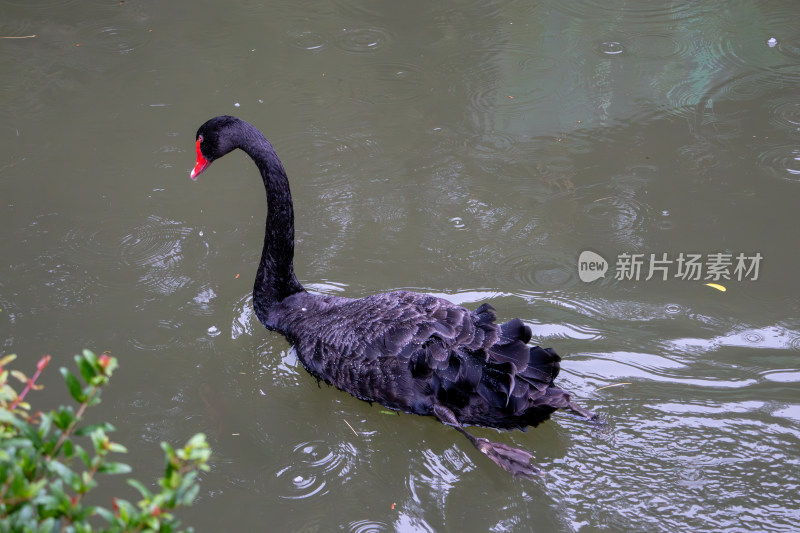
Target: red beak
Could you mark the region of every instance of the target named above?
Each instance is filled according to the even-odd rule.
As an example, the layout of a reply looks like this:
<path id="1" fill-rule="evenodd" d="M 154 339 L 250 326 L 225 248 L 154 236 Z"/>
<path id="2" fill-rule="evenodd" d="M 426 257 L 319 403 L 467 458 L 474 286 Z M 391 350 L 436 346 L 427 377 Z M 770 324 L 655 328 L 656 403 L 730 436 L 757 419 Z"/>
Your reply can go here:
<path id="1" fill-rule="evenodd" d="M 210 165 L 210 161 L 205 158 L 202 153 L 200 148 L 201 140 L 202 139 L 198 139 L 196 143 L 196 152 L 197 156 L 195 166 L 190 174 L 191 180 L 196 180 L 199 175 Z"/>

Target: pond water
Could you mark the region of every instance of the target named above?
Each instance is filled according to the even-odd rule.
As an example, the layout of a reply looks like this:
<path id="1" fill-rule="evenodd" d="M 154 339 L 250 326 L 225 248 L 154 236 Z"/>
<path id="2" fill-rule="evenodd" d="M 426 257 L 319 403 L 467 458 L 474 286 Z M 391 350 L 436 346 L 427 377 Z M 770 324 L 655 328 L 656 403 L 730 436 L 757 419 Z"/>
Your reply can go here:
<path id="1" fill-rule="evenodd" d="M 195 506 L 180 513 L 198 531 L 797 531 L 800 527 L 800 309 L 797 272 L 800 251 L 793 237 L 800 191 L 800 13 L 795 2 L 507 1 L 443 2 L 368 0 L 203 2 L 8 0 L 0 4 L 0 354 L 17 353 L 25 370 L 46 352 L 64 367 L 80 349 L 110 350 L 122 363 L 95 416 L 111 420 L 139 479 L 156 478 L 162 466 L 158 441 L 181 443 L 199 430 L 208 434 L 215 456 Z M 476 429 L 477 434 L 531 450 L 547 476 L 534 482 L 512 478 L 489 462 L 459 434 L 430 418 L 392 414 L 323 385 L 304 372 L 285 339 L 262 328 L 252 312 L 251 285 L 263 240 L 264 196 L 253 164 L 242 154 L 230 156 L 191 183 L 195 131 L 208 117 L 232 113 L 256 125 L 272 140 L 288 171 L 295 200 L 298 278 L 312 291 L 354 297 L 402 288 L 441 295 L 472 308 L 490 300 L 502 320 L 519 317 L 534 330 L 534 342 L 553 347 L 564 357 L 559 383 L 605 420 L 593 425 L 564 412 L 527 433 Z M 45 376 L 44 402 L 64 401 L 64 388 L 55 369 Z M 591 282 L 590 260 L 607 272 Z"/>

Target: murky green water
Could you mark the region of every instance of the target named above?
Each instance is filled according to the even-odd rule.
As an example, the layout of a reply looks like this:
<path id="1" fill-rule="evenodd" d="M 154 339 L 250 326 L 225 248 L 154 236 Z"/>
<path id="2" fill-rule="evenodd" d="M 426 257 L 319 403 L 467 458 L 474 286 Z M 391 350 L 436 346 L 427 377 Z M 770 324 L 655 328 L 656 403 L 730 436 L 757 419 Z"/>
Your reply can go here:
<path id="1" fill-rule="evenodd" d="M 131 450 L 128 459 L 144 479 L 161 469 L 158 441 L 181 442 L 196 431 L 208 432 L 216 455 L 196 506 L 182 514 L 199 531 L 793 531 L 800 528 L 800 304 L 795 231 L 800 184 L 800 14 L 795 2 L 392 2 L 388 1 L 270 2 L 4 1 L 0 12 L 0 353 L 18 353 L 30 367 L 45 352 L 66 366 L 78 349 L 111 350 L 123 363 L 101 408 Z M 390 415 L 317 382 L 301 368 L 283 338 L 263 330 L 253 315 L 249 293 L 262 241 L 265 204 L 255 169 L 243 154 L 227 158 L 192 184 L 195 128 L 217 114 L 236 114 L 263 129 L 287 166 L 295 198 L 298 278 L 313 290 L 355 297 L 403 287 L 436 293 L 473 307 L 489 299 L 502 319 L 521 317 L 537 339 L 565 356 L 560 382 L 607 421 L 599 427 L 564 414 L 528 433 L 478 432 L 534 451 L 548 477 L 536 483 L 508 478 L 454 431 L 428 418 Z M 604 279 L 580 281 L 577 257 L 588 249 L 609 262 Z M 700 280 L 681 277 L 680 255 L 699 254 Z M 56 371 L 45 378 L 48 403 L 62 397 Z M 761 257 L 758 272 L 736 271 L 738 257 Z M 623 254 L 642 254 L 641 272 L 621 268 Z M 714 279 L 714 264 L 731 278 Z"/>

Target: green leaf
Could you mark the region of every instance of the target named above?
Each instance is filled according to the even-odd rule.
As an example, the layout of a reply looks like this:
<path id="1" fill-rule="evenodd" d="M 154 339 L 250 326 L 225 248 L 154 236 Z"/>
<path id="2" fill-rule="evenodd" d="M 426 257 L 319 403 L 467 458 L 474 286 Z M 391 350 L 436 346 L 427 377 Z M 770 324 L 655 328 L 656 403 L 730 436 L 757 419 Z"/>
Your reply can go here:
<path id="1" fill-rule="evenodd" d="M 63 366 L 60 370 L 66 381 L 67 386 L 71 395 L 76 402 L 81 403 L 86 402 L 86 396 L 83 392 L 82 387 L 77 378 Z"/>
<path id="2" fill-rule="evenodd" d="M 137 480 L 133 479 L 128 479 L 127 483 L 138 491 L 142 496 L 143 500 L 152 500 L 153 495 L 142 483 Z"/>
<path id="3" fill-rule="evenodd" d="M 29 439 L 25 438 L 10 438 L 2 441 L 3 448 L 8 449 L 13 448 L 24 447 L 28 448 L 33 447 L 33 443 Z"/>
<path id="4" fill-rule="evenodd" d="M 175 452 L 172 446 L 168 443 L 164 441 L 163 440 L 160 444 L 165 453 L 167 454 L 168 458 L 171 458 L 175 456 Z"/>
<path id="5" fill-rule="evenodd" d="M 116 504 L 120 519 L 126 524 L 129 522 L 131 515 L 135 514 L 135 509 L 129 502 L 125 500 L 117 499 Z"/>
<path id="6" fill-rule="evenodd" d="M 124 445 L 117 443 L 113 442 L 109 442 L 109 451 L 117 453 L 127 453 L 127 449 Z"/>
<path id="7" fill-rule="evenodd" d="M 29 378 L 22 372 L 18 370 L 11 370 L 10 372 L 11 376 L 12 376 L 19 381 L 24 384 L 26 384 L 29 382 Z"/>
<path id="8" fill-rule="evenodd" d="M 207 447 L 206 437 L 204 433 L 197 433 L 191 437 L 187 444 L 187 448 L 200 448 Z"/>
<path id="9" fill-rule="evenodd" d="M 56 411 L 52 412 L 52 416 L 53 424 L 59 429 L 63 431 L 66 430 L 75 419 L 75 415 L 73 409 L 68 406 L 62 406 Z"/>
<path id="10" fill-rule="evenodd" d="M 89 402 L 88 401 L 88 406 L 94 406 L 100 403 L 101 399 L 101 391 L 100 389 L 96 389 L 96 391 Z M 96 380 L 100 378 L 99 376 Z"/>
<path id="11" fill-rule="evenodd" d="M 80 478 L 81 484 L 76 486 L 71 487 L 77 492 L 80 493 L 85 493 L 97 486 L 96 482 L 89 471 L 83 471 Z"/>
<path id="12" fill-rule="evenodd" d="M 123 474 L 130 473 L 132 469 L 129 465 L 119 462 L 107 462 L 100 465 L 98 472 L 109 474 Z"/>
<path id="13" fill-rule="evenodd" d="M 47 518 L 47 519 L 40 523 L 38 529 L 35 531 L 42 533 L 47 533 L 57 530 L 55 518 Z"/>
<path id="14" fill-rule="evenodd" d="M 89 424 L 78 429 L 74 433 L 74 435 L 79 436 L 83 436 L 88 435 L 97 430 L 100 430 L 104 432 L 112 432 L 116 429 L 110 423 L 104 422 L 100 422 L 102 423 Z"/>
<path id="15" fill-rule="evenodd" d="M 4 409 L 0 409 L 0 422 L 5 424 L 9 424 L 19 429 L 21 429 L 27 425 L 16 416 L 12 413 Z"/>
<path id="16" fill-rule="evenodd" d="M 80 371 L 81 375 L 86 383 L 90 383 L 93 378 L 97 375 L 97 372 L 93 366 L 84 358 L 79 355 L 76 355 L 75 358 L 76 363 Z"/>
<path id="17" fill-rule="evenodd" d="M 69 486 L 73 488 L 80 485 L 80 476 L 71 470 L 69 467 L 57 460 L 52 460 L 47 463 L 48 469 L 54 473 Z"/>
<path id="18" fill-rule="evenodd" d="M 95 453 L 101 455 L 105 455 L 105 444 L 108 438 L 102 428 L 95 428 L 89 435 L 93 445 Z"/>
<path id="19" fill-rule="evenodd" d="M 102 507 L 98 507 L 94 509 L 97 514 L 102 517 L 105 521 L 109 523 L 113 523 L 116 518 L 113 512 L 109 511 L 109 510 Z"/>
<path id="20" fill-rule="evenodd" d="M 42 414 L 39 425 L 39 432 L 42 436 L 46 436 L 49 432 L 51 428 L 52 424 L 52 418 L 49 414 Z"/>
<path id="21" fill-rule="evenodd" d="M 76 355 L 76 358 L 81 357 L 94 367 L 97 368 L 99 367 L 98 357 L 91 351 L 87 349 L 83 349 L 82 355 Z"/>
<path id="22" fill-rule="evenodd" d="M 91 459 L 88 453 L 83 448 L 78 445 L 75 445 L 75 452 L 81 459 L 86 466 L 87 467 L 91 467 Z"/>
<path id="23" fill-rule="evenodd" d="M 179 504 L 182 505 L 187 506 L 191 505 L 194 501 L 200 489 L 199 485 L 195 483 L 188 487 L 186 491 L 180 496 Z"/>
<path id="24" fill-rule="evenodd" d="M 70 458 L 73 454 L 73 444 L 70 440 L 66 440 L 64 443 L 63 448 L 64 455 L 66 458 Z"/>

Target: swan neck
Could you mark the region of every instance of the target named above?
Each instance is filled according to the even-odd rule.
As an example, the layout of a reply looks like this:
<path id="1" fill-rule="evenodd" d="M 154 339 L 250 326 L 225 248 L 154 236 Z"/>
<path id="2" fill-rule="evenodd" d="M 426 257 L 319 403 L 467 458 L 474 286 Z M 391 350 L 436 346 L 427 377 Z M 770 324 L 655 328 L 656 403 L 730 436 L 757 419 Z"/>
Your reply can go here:
<path id="1" fill-rule="evenodd" d="M 253 128 L 258 135 L 254 141 L 245 145 L 243 149 L 255 162 L 261 174 L 266 192 L 268 211 L 266 219 L 264 243 L 260 262 L 255 281 L 253 293 L 256 310 L 279 302 L 288 296 L 303 290 L 302 285 L 297 281 L 293 267 L 294 245 L 294 218 L 292 198 L 287 177 L 283 166 L 271 145 L 258 131 Z"/>

